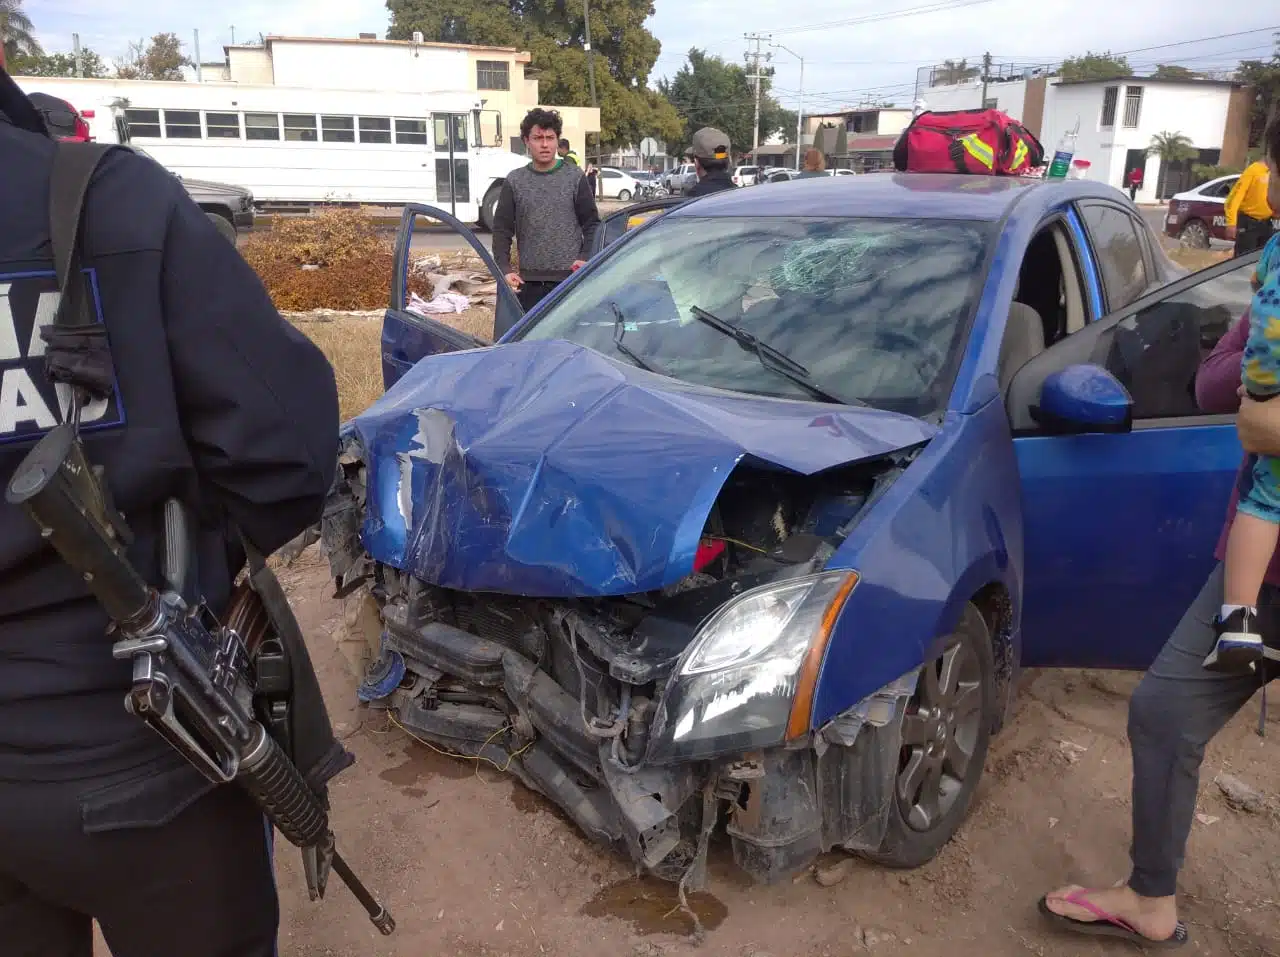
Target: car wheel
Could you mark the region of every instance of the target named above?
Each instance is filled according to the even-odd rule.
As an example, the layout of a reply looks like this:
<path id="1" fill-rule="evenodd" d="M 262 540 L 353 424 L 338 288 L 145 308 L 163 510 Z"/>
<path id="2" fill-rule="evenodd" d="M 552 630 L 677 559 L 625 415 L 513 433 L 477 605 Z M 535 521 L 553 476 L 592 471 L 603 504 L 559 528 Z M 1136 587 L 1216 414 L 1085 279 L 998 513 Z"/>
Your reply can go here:
<path id="1" fill-rule="evenodd" d="M 629 190 L 623 189 L 618 193 L 617 199 L 622 202 L 626 202 L 630 200 L 632 195 Z"/>
<path id="2" fill-rule="evenodd" d="M 487 191 L 482 201 L 479 212 L 479 225 L 483 231 L 492 231 L 496 213 L 496 208 L 501 192 L 501 184 L 495 183 Z"/>
<path id="3" fill-rule="evenodd" d="M 955 631 L 947 637 L 940 657 L 922 667 L 915 692 L 907 704 L 886 835 L 879 849 L 865 856 L 889 867 L 914 868 L 929 862 L 953 836 L 966 817 L 981 775 L 989 743 L 995 699 L 994 661 L 989 629 L 980 611 L 967 602 Z"/>
<path id="4" fill-rule="evenodd" d="M 224 216 L 214 212 L 207 212 L 206 215 L 221 235 L 225 238 L 234 246 L 237 240 L 237 232 L 233 223 Z"/>
<path id="5" fill-rule="evenodd" d="M 1210 236 L 1208 228 L 1202 220 L 1192 219 L 1185 224 L 1179 236 L 1181 242 L 1193 248 L 1206 249 L 1210 248 Z"/>

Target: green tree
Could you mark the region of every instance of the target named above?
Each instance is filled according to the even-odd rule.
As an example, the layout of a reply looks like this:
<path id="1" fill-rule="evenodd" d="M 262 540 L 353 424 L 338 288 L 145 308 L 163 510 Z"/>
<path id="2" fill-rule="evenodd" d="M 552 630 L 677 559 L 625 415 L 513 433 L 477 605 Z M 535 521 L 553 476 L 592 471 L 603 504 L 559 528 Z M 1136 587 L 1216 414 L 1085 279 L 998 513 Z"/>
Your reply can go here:
<path id="1" fill-rule="evenodd" d="M 1157 78 L 1179 80 L 1177 79 L 1191 80 L 1203 78 L 1203 74 L 1191 70 L 1185 66 L 1175 65 L 1158 64 L 1152 76 Z"/>
<path id="2" fill-rule="evenodd" d="M 53 54 L 19 55 L 10 62 L 9 71 L 15 75 L 42 77 L 74 77 L 76 73 L 76 59 L 74 54 L 52 53 Z M 81 56 L 82 75 L 87 78 L 105 78 L 108 74 L 108 68 L 101 56 L 91 49 L 82 47 Z"/>
<path id="3" fill-rule="evenodd" d="M 182 51 L 182 43 L 174 33 L 160 33 L 153 36 L 149 44 L 140 41 L 130 44 L 127 55 L 117 62 L 116 70 L 117 76 L 123 79 L 132 79 L 170 81 L 182 81 L 185 76 L 183 68 L 192 65 L 191 61 Z"/>
<path id="4" fill-rule="evenodd" d="M 686 63 L 670 80 L 660 82 L 659 90 L 684 117 L 683 143 L 688 145 L 694 131 L 703 126 L 713 126 L 727 134 L 735 153 L 751 149 L 755 108 L 754 88 L 744 68 L 693 47 L 689 52 Z M 794 134 L 796 114 L 782 108 L 768 92 L 771 74 L 766 70 L 760 100 L 760 140 L 778 132 Z"/>
<path id="5" fill-rule="evenodd" d="M 1132 71 L 1126 57 L 1122 56 L 1113 56 L 1108 52 L 1096 54 L 1091 51 L 1082 56 L 1069 58 L 1064 60 L 1059 71 L 1059 76 L 1065 80 L 1107 80 L 1131 75 Z"/>
<path id="6" fill-rule="evenodd" d="M 1249 141 L 1251 145 L 1260 145 L 1267 122 L 1280 115 L 1280 33 L 1276 33 L 1276 48 L 1270 60 L 1246 60 L 1241 62 L 1236 72 L 1236 78 L 1250 88 L 1253 97 L 1250 107 L 1250 124 Z"/>
<path id="7" fill-rule="evenodd" d="M 6 62 L 25 56 L 38 56 L 42 51 L 34 36 L 34 26 L 28 15 L 22 10 L 23 0 L 0 0 L 0 45 L 2 45 Z"/>
<path id="8" fill-rule="evenodd" d="M 580 107 L 591 106 L 582 6 L 562 0 L 386 0 L 391 16 L 390 39 L 408 39 L 419 30 L 427 40 L 514 46 L 532 53 L 531 75 L 538 79 L 541 102 Z M 660 43 L 644 25 L 654 11 L 652 0 L 592 0 L 590 13 L 591 45 L 596 55 L 594 73 L 598 105 L 601 112 L 601 141 L 608 146 L 634 145 L 647 135 L 671 142 L 679 138 L 682 128 L 679 115 L 647 84 L 660 50 Z"/>
<path id="9" fill-rule="evenodd" d="M 1152 136 L 1148 152 L 1157 155 L 1162 161 L 1162 165 L 1166 167 L 1170 164 L 1178 163 L 1195 158 L 1199 155 L 1190 137 L 1180 132 L 1163 131 Z"/>

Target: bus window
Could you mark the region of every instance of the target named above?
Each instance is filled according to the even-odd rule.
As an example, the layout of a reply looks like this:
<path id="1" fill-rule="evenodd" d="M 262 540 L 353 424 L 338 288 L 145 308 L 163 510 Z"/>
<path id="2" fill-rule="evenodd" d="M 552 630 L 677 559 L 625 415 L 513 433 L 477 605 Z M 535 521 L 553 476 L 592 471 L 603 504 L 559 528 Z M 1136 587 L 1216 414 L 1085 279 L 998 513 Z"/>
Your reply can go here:
<path id="1" fill-rule="evenodd" d="M 465 153 L 467 149 L 467 118 L 465 114 L 433 114 L 435 152 L 444 152 Z M 450 140 L 450 133 L 452 133 L 452 144 Z"/>
<path id="2" fill-rule="evenodd" d="M 427 124 L 425 120 L 415 119 L 395 119 L 396 144 L 427 145 Z"/>

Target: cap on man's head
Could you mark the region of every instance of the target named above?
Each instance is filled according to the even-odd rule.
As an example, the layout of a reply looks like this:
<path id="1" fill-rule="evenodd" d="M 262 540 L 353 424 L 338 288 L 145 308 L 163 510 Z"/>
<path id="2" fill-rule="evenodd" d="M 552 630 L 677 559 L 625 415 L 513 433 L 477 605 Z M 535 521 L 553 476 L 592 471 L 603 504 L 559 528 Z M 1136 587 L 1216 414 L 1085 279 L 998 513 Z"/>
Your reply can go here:
<path id="1" fill-rule="evenodd" d="M 729 160 L 730 144 L 729 137 L 720 130 L 710 127 L 704 127 L 694 133 L 690 153 L 696 159 L 707 161 L 725 161 Z"/>

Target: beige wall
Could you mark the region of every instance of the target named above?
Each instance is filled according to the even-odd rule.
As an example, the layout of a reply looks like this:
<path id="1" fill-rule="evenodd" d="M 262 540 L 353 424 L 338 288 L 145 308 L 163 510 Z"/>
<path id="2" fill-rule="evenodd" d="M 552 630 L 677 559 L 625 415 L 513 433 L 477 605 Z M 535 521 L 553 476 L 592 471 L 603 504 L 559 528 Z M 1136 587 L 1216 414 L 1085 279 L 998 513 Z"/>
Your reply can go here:
<path id="1" fill-rule="evenodd" d="M 274 85 L 274 71 L 271 56 L 266 47 L 245 48 L 241 47 L 230 47 L 228 51 L 230 70 L 230 76 L 235 82 L 247 85 Z"/>
<path id="2" fill-rule="evenodd" d="M 525 67 L 530 61 L 530 54 L 525 52 L 506 54 L 484 51 L 472 51 L 469 58 L 470 87 L 485 101 L 484 110 L 498 110 L 502 116 L 503 145 L 510 147 L 512 137 L 518 137 L 520 124 L 529 110 L 537 106 L 558 111 L 564 120 L 563 135 L 570 140 L 571 148 L 581 157 L 585 157 L 587 135 L 600 132 L 599 109 L 541 104 L 539 100 L 539 85 L 537 80 L 525 78 Z M 508 61 L 508 73 L 511 90 L 479 90 L 477 64 L 481 61 L 498 61 Z"/>

